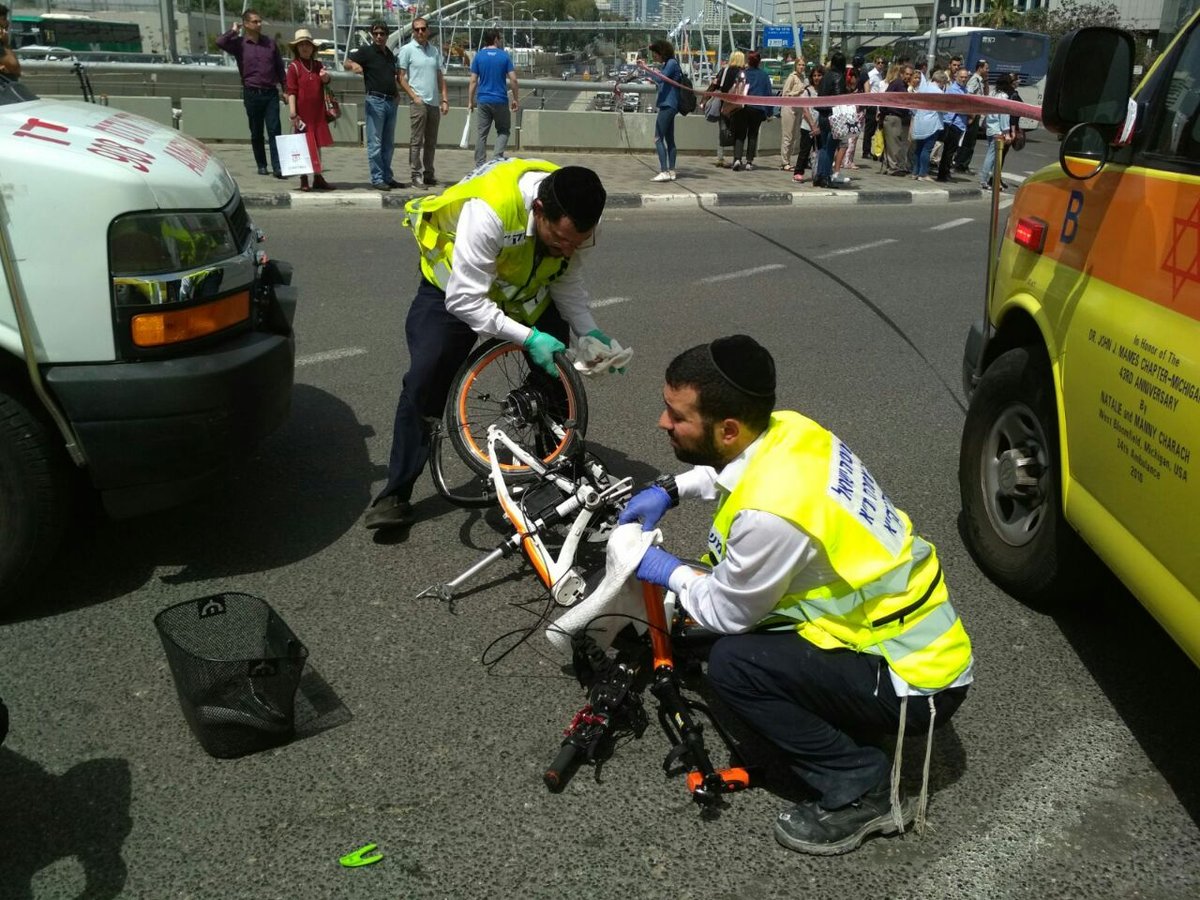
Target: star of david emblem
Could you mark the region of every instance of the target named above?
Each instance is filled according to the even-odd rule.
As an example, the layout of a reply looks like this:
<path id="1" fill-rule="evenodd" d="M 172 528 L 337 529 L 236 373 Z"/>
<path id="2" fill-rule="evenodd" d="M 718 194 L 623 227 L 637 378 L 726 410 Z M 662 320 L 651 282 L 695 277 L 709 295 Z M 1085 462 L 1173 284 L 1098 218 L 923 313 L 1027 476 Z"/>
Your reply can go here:
<path id="1" fill-rule="evenodd" d="M 1162 269 L 1172 274 L 1173 290 L 1173 299 L 1177 299 L 1180 291 L 1187 281 L 1200 283 L 1200 200 L 1186 218 L 1175 218 L 1173 239 Z"/>

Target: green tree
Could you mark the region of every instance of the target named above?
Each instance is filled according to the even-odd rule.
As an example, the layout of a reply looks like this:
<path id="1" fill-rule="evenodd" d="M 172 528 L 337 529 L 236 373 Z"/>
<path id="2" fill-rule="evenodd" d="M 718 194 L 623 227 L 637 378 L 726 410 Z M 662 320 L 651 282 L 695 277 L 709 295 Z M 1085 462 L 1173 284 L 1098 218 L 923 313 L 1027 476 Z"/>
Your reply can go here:
<path id="1" fill-rule="evenodd" d="M 1009 28 L 1022 24 L 1023 15 L 1013 8 L 1013 0 L 989 0 L 984 12 L 974 18 L 974 25 L 979 27 L 1002 28 Z"/>

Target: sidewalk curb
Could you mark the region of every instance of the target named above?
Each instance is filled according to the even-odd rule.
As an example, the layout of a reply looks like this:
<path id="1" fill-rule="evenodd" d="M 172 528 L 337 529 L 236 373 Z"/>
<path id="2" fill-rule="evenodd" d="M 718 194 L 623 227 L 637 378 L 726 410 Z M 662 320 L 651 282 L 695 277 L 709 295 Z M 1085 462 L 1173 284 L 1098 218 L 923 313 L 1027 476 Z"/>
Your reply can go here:
<path id="1" fill-rule="evenodd" d="M 693 210 L 708 207 L 870 205 L 932 205 L 976 200 L 984 195 L 976 186 L 929 190 L 811 189 L 793 192 L 783 191 L 747 192 L 743 191 L 668 193 L 609 193 L 606 205 L 609 209 L 651 208 L 657 210 Z M 242 195 L 247 208 L 290 208 L 401 209 L 408 200 L 424 194 L 399 190 L 386 193 L 351 191 L 328 193 L 276 192 L 249 192 Z"/>

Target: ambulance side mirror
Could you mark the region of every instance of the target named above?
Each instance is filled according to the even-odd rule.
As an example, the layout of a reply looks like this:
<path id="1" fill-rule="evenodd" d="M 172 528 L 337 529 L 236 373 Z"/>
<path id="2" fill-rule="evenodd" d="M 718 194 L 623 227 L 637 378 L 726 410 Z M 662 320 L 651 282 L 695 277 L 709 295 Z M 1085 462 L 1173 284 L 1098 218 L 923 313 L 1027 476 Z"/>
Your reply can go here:
<path id="1" fill-rule="evenodd" d="M 1059 158 L 1060 167 L 1067 176 L 1076 180 L 1088 180 L 1099 174 L 1108 161 L 1110 150 L 1109 141 L 1097 126 L 1085 122 L 1073 126 L 1063 138 L 1060 145 Z"/>
<path id="2" fill-rule="evenodd" d="M 1044 126 L 1053 132 L 1064 134 L 1080 123 L 1091 124 L 1110 140 L 1126 115 L 1132 87 L 1134 44 L 1132 35 L 1120 29 L 1105 27 L 1086 27 L 1070 32 L 1060 40 L 1048 74 L 1042 109 Z"/>

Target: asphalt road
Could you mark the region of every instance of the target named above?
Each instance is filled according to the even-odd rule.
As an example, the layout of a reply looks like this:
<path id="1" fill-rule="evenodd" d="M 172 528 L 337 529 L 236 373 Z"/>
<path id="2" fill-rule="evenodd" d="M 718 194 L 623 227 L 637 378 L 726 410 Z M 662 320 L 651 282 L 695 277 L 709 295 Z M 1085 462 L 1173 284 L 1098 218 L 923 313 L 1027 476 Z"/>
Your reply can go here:
<path id="1" fill-rule="evenodd" d="M 358 521 L 385 472 L 392 411 L 405 364 L 401 323 L 418 276 L 398 212 L 255 211 L 273 255 L 293 261 L 303 298 L 296 322 L 299 360 L 291 420 L 222 491 L 186 508 L 121 525 L 82 520 L 35 601 L 0 625 L 0 690 L 13 712 L 13 730 L 0 754 L 0 898 L 573 897 L 1193 898 L 1200 895 L 1200 777 L 1195 770 L 1200 674 L 1120 589 L 1100 590 L 1087 606 L 1046 613 L 1017 604 L 979 574 L 959 539 L 956 467 L 963 408 L 959 374 L 963 335 L 982 307 L 986 206 L 973 202 L 944 206 L 810 211 L 740 208 L 682 214 L 616 210 L 606 221 L 590 270 L 602 326 L 638 353 L 628 374 L 589 382 L 590 441 L 618 468 L 640 477 L 678 467 L 655 425 L 664 366 L 682 348 L 737 330 L 758 336 L 779 360 L 781 404 L 804 411 L 841 435 L 941 553 L 957 608 L 974 640 L 978 678 L 965 705 L 933 745 L 931 830 L 917 838 L 874 840 L 847 858 L 807 859 L 776 846 L 770 826 L 796 787 L 780 777 L 705 817 L 660 769 L 667 742 L 656 729 L 620 747 L 597 779 L 581 771 L 562 795 L 549 795 L 540 777 L 582 695 L 539 634 L 498 661 L 494 639 L 534 624 L 543 605 L 534 577 L 515 560 L 501 564 L 453 607 L 413 597 L 426 585 L 455 575 L 501 539 L 499 518 L 448 507 L 423 480 L 416 495 L 422 520 L 402 541 L 378 542 Z M 300 740 L 241 760 L 211 760 L 186 730 L 152 618 L 170 604 L 232 589 L 266 597 L 311 650 L 302 690 Z M 695 553 L 707 532 L 706 508 L 690 504 L 664 521 L 671 548 Z M 340 869 L 337 857 L 374 841 L 385 859 L 363 869 Z M 918 783 L 922 748 L 905 753 L 906 783 Z"/>

